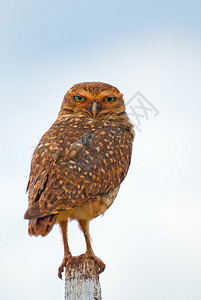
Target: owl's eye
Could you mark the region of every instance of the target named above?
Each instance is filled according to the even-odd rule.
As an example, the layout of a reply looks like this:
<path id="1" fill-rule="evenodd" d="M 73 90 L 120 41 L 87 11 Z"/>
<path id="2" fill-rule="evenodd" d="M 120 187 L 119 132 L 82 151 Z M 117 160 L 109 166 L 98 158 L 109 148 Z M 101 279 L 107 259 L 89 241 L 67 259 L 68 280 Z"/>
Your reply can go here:
<path id="1" fill-rule="evenodd" d="M 76 95 L 75 97 L 74 95 L 74 100 L 77 102 L 81 102 L 85 100 L 86 98 L 82 96 L 78 95 Z"/>
<path id="2" fill-rule="evenodd" d="M 116 97 L 113 96 L 109 96 L 103 99 L 108 102 L 112 102 L 116 101 Z"/>

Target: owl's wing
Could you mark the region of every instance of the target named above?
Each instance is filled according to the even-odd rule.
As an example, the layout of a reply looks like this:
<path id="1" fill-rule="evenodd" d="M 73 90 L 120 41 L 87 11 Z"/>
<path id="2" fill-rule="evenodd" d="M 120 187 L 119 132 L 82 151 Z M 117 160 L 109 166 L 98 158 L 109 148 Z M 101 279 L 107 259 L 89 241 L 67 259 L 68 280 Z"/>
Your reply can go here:
<path id="1" fill-rule="evenodd" d="M 33 219 L 59 213 L 64 210 L 73 208 L 95 198 L 99 195 L 106 194 L 119 185 L 125 177 L 129 167 L 132 149 L 132 137 L 129 131 L 115 126 L 104 126 L 89 132 L 88 128 L 80 132 L 81 137 L 73 140 L 68 138 L 68 142 L 64 142 L 69 136 L 66 134 L 54 141 L 52 134 L 52 141 L 50 144 L 51 136 L 45 144 L 42 139 L 33 156 L 30 178 L 28 186 L 29 194 L 29 207 L 24 218 Z M 52 153 L 46 150 L 46 147 L 51 147 L 55 150 Z"/>

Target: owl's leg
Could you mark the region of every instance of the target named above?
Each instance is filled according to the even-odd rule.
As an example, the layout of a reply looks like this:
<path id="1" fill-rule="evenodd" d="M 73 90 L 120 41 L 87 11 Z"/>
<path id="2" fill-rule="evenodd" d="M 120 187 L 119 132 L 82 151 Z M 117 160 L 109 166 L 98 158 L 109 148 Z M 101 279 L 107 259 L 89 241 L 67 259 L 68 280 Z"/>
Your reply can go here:
<path id="1" fill-rule="evenodd" d="M 62 236 L 64 247 L 64 257 L 62 263 L 59 268 L 58 271 L 58 275 L 62 280 L 62 272 L 64 271 L 64 267 L 65 267 L 68 260 L 72 257 L 69 247 L 68 242 L 67 235 L 68 219 L 67 221 L 63 221 L 59 222 L 59 225 L 61 230 Z"/>
<path id="2" fill-rule="evenodd" d="M 85 253 L 86 254 L 82 255 L 92 259 L 96 262 L 99 267 L 99 273 L 103 272 L 105 268 L 105 264 L 102 261 L 102 260 L 95 256 L 95 255 L 92 248 L 91 242 L 91 238 L 89 232 L 89 221 L 82 220 L 78 220 L 81 230 L 83 231 L 86 243 L 86 248 L 87 248 Z"/>

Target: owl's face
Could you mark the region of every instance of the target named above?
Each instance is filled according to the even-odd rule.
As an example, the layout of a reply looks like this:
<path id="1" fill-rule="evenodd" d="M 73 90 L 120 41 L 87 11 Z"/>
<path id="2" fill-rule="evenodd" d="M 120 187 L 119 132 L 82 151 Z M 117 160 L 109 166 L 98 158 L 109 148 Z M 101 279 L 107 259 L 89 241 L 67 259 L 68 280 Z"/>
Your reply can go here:
<path id="1" fill-rule="evenodd" d="M 68 110 L 75 112 L 83 112 L 92 117 L 97 118 L 105 114 L 112 113 L 119 114 L 125 112 L 125 107 L 123 99 L 123 95 L 120 93 L 118 89 L 108 84 L 100 82 L 86 82 L 80 83 L 75 85 L 68 91 L 64 97 L 60 113 L 63 111 Z"/>

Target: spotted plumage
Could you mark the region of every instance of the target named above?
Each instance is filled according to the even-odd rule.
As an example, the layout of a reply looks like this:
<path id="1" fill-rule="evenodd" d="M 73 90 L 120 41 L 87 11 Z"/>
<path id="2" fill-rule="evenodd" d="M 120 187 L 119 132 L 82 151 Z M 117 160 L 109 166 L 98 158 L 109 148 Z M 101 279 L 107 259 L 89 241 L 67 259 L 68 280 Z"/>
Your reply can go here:
<path id="1" fill-rule="evenodd" d="M 27 188 L 29 192 L 29 207 L 25 214 L 25 218 L 30 220 L 29 225 L 29 235 L 44 235 L 49 233 L 55 223 L 59 223 L 62 231 L 64 246 L 64 260 L 59 270 L 60 277 L 66 262 L 71 256 L 66 236 L 68 218 L 77 219 L 85 235 L 87 246 L 86 255 L 90 255 L 97 259 L 100 266 L 100 271 L 104 269 L 103 263 L 95 257 L 91 247 L 88 228 L 90 220 L 104 213 L 113 202 L 118 192 L 120 185 L 127 173 L 130 163 L 134 135 L 133 128 L 126 114 L 122 94 L 114 87 L 108 84 L 97 82 L 75 84 L 65 95 L 57 120 L 41 139 L 33 154 L 30 176 Z"/>

